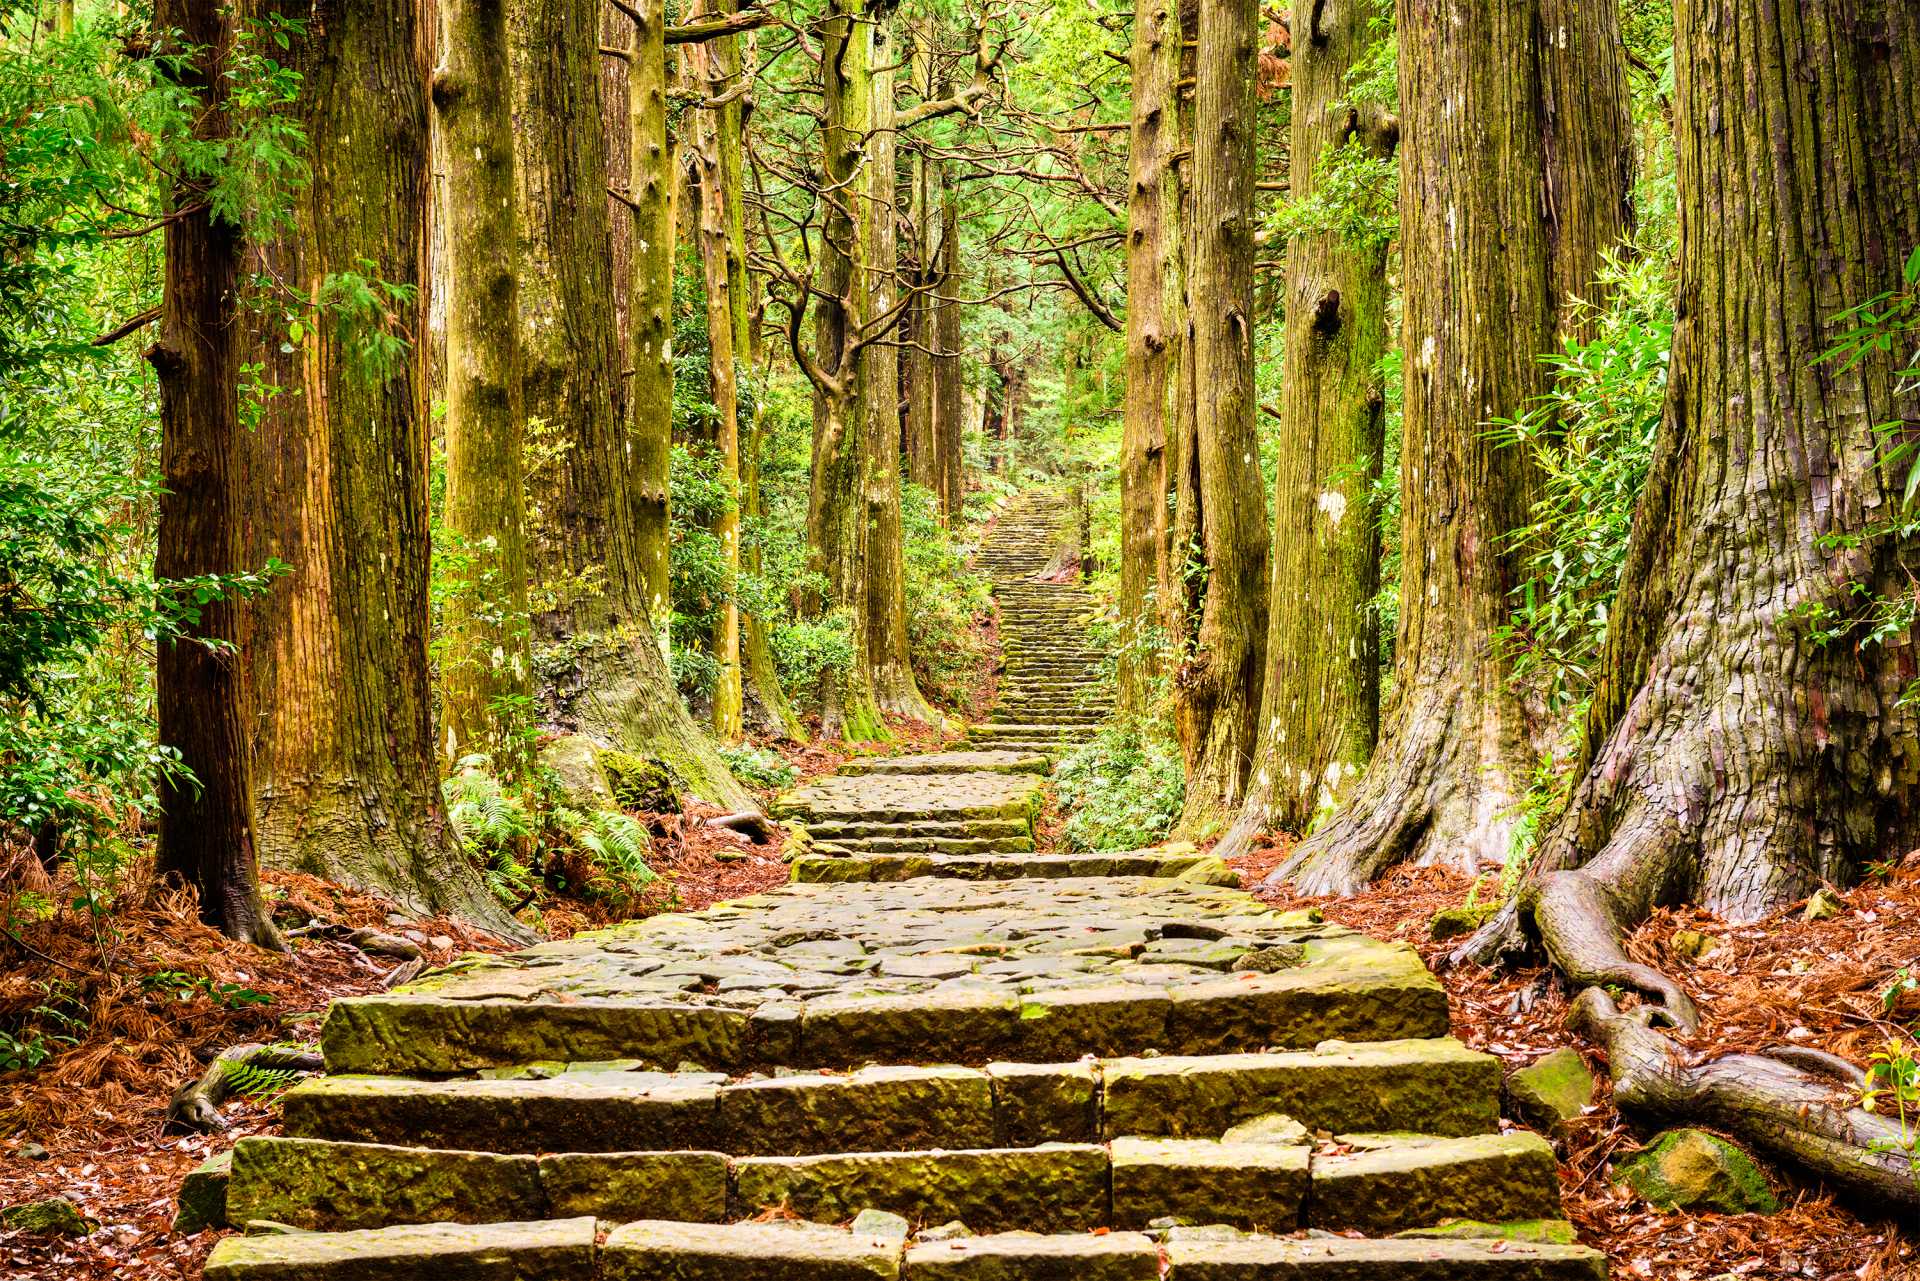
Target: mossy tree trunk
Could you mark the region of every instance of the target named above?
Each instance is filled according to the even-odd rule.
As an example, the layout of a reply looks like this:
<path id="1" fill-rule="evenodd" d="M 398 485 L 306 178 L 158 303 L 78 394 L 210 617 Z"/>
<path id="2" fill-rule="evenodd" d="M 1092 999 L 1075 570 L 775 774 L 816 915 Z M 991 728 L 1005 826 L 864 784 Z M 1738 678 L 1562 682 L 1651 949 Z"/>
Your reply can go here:
<path id="1" fill-rule="evenodd" d="M 605 148 L 598 118 L 597 7 L 586 0 L 523 0 L 510 25 L 516 111 L 516 165 L 522 265 L 520 326 L 528 418 L 542 420 L 562 448 L 531 486 L 539 515 L 530 544 L 541 599 L 534 615 L 546 714 L 555 725 L 666 763 L 704 800 L 744 808 L 751 801 L 681 705 L 651 620 L 664 603 L 663 550 L 649 534 L 650 495 L 661 495 L 647 450 L 655 422 L 626 420 L 613 320 Z M 664 64 L 663 27 L 653 22 L 640 30 L 628 76 L 636 114 L 660 93 L 645 87 L 642 74 Z M 650 134 L 633 148 L 633 196 L 643 202 L 665 191 L 664 147 Z M 634 335 L 651 332 L 644 289 L 636 288 L 630 302 Z M 635 233 L 636 286 L 644 236 Z"/>
<path id="2" fill-rule="evenodd" d="M 1508 856 L 1533 764 L 1529 723 L 1498 642 L 1523 553 L 1507 535 L 1527 522 L 1536 477 L 1522 449 L 1493 440 L 1487 425 L 1520 414 L 1547 386 L 1541 357 L 1558 343 L 1566 281 L 1594 281 L 1601 251 L 1624 235 L 1630 134 L 1622 104 L 1617 9 L 1605 0 L 1546 0 L 1490 7 L 1453 0 L 1399 0 L 1397 20 L 1402 120 L 1400 208 L 1405 269 L 1405 397 L 1401 474 L 1401 574 L 1394 691 L 1375 756 L 1341 808 L 1274 874 L 1310 892 L 1353 892 L 1394 861 L 1448 861 L 1470 872 L 1501 865 Z M 1575 146 L 1571 119 L 1590 140 Z"/>
<path id="3" fill-rule="evenodd" d="M 866 202 L 862 169 L 870 119 L 872 25 L 861 0 L 832 0 L 820 29 L 824 115 L 822 169 L 829 195 L 821 241 L 812 362 L 816 398 L 812 480 L 809 510 L 809 546 L 814 567 L 826 578 L 828 604 L 845 618 L 854 653 L 844 670 L 825 672 L 820 693 L 823 736 L 861 742 L 887 737 L 874 686 L 868 638 L 873 626 L 868 570 L 870 528 L 865 498 L 870 466 L 870 436 L 865 407 L 866 387 L 858 340 L 871 308 L 870 274 L 859 209 Z"/>
<path id="4" fill-rule="evenodd" d="M 627 440 L 633 452 L 631 501 L 649 620 L 664 655 L 671 621 L 669 468 L 672 444 L 673 377 L 672 366 L 672 287 L 680 176 L 678 140 L 669 136 L 667 99 L 670 64 L 665 41 L 666 19 L 665 0 L 638 0 L 631 7 L 638 16 L 627 69 L 630 238 L 628 250 L 626 380 L 623 400 Z"/>
<path id="5" fill-rule="evenodd" d="M 1856 362 L 1823 357 L 1855 322 L 1841 312 L 1901 285 L 1901 265 L 1920 240 L 1920 187 L 1887 176 L 1920 172 L 1920 15 L 1898 0 L 1815 0 L 1786 15 L 1754 0 L 1683 0 L 1678 7 L 1675 114 L 1681 225 L 1679 304 L 1666 411 L 1636 518 L 1585 738 L 1582 774 L 1566 811 L 1546 837 L 1518 903 L 1558 966 L 1578 983 L 1624 987 L 1657 999 L 1673 1022 L 1692 1024 L 1693 1005 L 1668 978 L 1627 958 L 1619 934 L 1659 906 L 1693 901 L 1732 921 L 1753 921 L 1825 883 L 1849 883 L 1861 863 L 1914 842 L 1920 725 L 1903 695 L 1916 676 L 1909 644 L 1865 637 L 1857 591 L 1912 600 L 1912 547 L 1888 529 L 1904 512 L 1905 465 L 1887 466 L 1881 424 L 1920 422 L 1920 397 L 1896 372 L 1907 351 L 1866 350 Z M 1816 624 L 1841 633 L 1822 644 Z"/>
<path id="6" fill-rule="evenodd" d="M 698 247 L 705 285 L 710 374 L 709 387 L 714 411 L 710 441 L 718 479 L 726 497 L 726 506 L 713 521 L 712 531 L 719 547 L 728 596 L 717 605 L 709 642 L 717 674 L 711 696 L 711 721 L 715 736 L 724 742 L 738 742 L 744 734 L 744 690 L 742 676 L 740 610 L 732 589 L 740 574 L 740 424 L 733 275 L 746 267 L 734 257 L 728 168 L 719 107 L 691 112 L 693 165 L 698 178 Z M 724 97 L 731 84 L 712 47 L 695 43 L 685 54 L 695 91 L 710 101 Z M 738 133 L 730 141 L 738 153 Z M 738 168 L 737 153 L 730 167 Z"/>
<path id="7" fill-rule="evenodd" d="M 433 78 L 432 96 L 445 142 L 448 273 L 445 442 L 447 462 L 445 521 L 459 540 L 464 582 L 447 603 L 440 672 L 443 751 L 449 761 L 476 751 L 493 754 L 505 768 L 518 769 L 524 741 L 515 734 L 531 711 L 532 664 L 525 529 L 524 421 L 519 344 L 513 146 L 510 100 L 500 89 L 508 80 L 506 12 L 503 0 L 445 0 L 441 8 L 444 57 Z"/>
<path id="8" fill-rule="evenodd" d="M 1147 0 L 1136 8 L 1131 57 L 1132 78 L 1127 249 L 1127 377 L 1120 477 L 1121 500 L 1120 615 L 1122 630 L 1117 702 L 1122 713 L 1146 714 L 1161 671 L 1159 598 L 1168 524 L 1168 441 L 1177 430 L 1188 324 L 1185 308 L 1181 181 L 1173 156 L 1183 145 L 1178 97 L 1184 35 L 1177 0 Z"/>
<path id="9" fill-rule="evenodd" d="M 910 194 L 908 223 L 913 233 L 910 284 L 915 293 L 906 327 L 905 384 L 907 399 L 904 436 L 908 480 L 936 494 L 942 495 L 936 432 L 935 354 L 937 305 L 932 295 L 938 279 L 939 216 L 940 159 L 917 146 L 910 157 Z M 933 27 L 930 19 L 913 23 L 910 65 L 913 92 L 924 101 L 932 97 L 932 61 Z"/>
<path id="10" fill-rule="evenodd" d="M 883 712 L 932 723 L 938 716 L 919 690 L 911 665 L 908 635 L 901 488 L 900 348 L 894 340 L 884 339 L 863 348 L 867 432 L 867 479 L 864 496 L 868 525 L 867 575 L 869 632 L 866 641 L 875 699 Z M 891 11 L 876 11 L 871 18 L 870 132 L 866 173 L 867 189 L 859 206 L 867 261 L 871 266 L 871 313 L 878 318 L 900 305 L 895 80 L 896 48 Z"/>
<path id="11" fill-rule="evenodd" d="M 244 528 L 246 498 L 235 348 L 242 229 L 206 209 L 201 185 L 183 182 L 170 194 L 175 215 L 165 229 L 166 270 L 159 338 L 147 354 L 160 384 L 162 494 L 159 501 L 155 573 L 162 580 L 236 574 L 247 568 Z M 240 601 L 223 599 L 207 602 L 181 636 L 160 642 L 155 653 L 158 743 L 176 751 L 191 780 L 163 773 L 156 873 L 163 882 L 189 885 L 198 893 L 200 918 L 229 937 L 277 948 L 282 945 L 260 891 L 256 855 L 254 779 Z M 179 85 L 200 102 L 195 137 L 211 143 L 227 134 L 224 64 L 234 41 L 230 17 L 216 6 L 184 0 L 159 0 L 154 17 L 161 31 L 178 31 L 189 56 L 180 64 Z"/>
<path id="12" fill-rule="evenodd" d="M 1284 366 L 1268 634 L 1258 742 L 1244 805 L 1224 844 L 1232 853 L 1272 825 L 1303 832 L 1316 813 L 1338 804 L 1369 761 L 1377 737 L 1380 656 L 1373 602 L 1378 590 L 1381 540 L 1370 502 L 1385 450 L 1382 358 L 1386 350 L 1387 248 L 1384 237 L 1363 239 L 1334 230 L 1295 235 L 1287 247 Z M 1310 0 L 1295 6 L 1291 60 L 1292 126 L 1290 198 L 1311 201 L 1335 150 L 1357 144 L 1370 154 L 1392 155 L 1398 125 L 1377 108 L 1349 104 L 1349 75 L 1369 50 L 1371 24 L 1384 6 L 1372 0 Z"/>
<path id="13" fill-rule="evenodd" d="M 952 177 L 943 170 L 939 196 L 941 208 L 940 259 L 933 328 L 934 430 L 941 513 L 949 526 L 964 517 L 965 473 L 963 409 L 964 389 L 962 362 L 961 239 L 958 188 Z"/>
<path id="14" fill-rule="evenodd" d="M 259 851 L 272 864 L 388 893 L 413 912 L 447 911 L 511 929 L 454 839 L 439 793 L 427 653 L 429 540 L 425 347 L 409 340 L 426 332 L 424 278 L 428 135 L 428 33 L 414 0 L 332 0 L 314 5 L 243 7 L 240 22 L 273 13 L 305 22 L 282 58 L 302 79 L 296 114 L 308 141 L 311 182 L 294 197 L 287 228 L 272 242 L 250 246 L 242 276 L 275 282 L 274 306 L 302 308 L 302 332 L 266 324 L 245 327 L 236 357 L 265 388 L 250 435 L 252 564 L 278 557 L 291 571 L 252 607 L 251 654 Z M 374 302 L 352 307 L 349 279 L 363 281 Z"/>
<path id="15" fill-rule="evenodd" d="M 1203 0 L 1199 11 L 1196 55 L 1192 282 L 1193 366 L 1197 386 L 1206 389 L 1196 428 L 1201 538 L 1208 576 L 1194 648 L 1175 676 L 1175 714 L 1187 765 L 1187 797 L 1180 827 L 1190 833 L 1204 832 L 1239 806 L 1255 744 L 1267 627 L 1268 529 L 1255 420 L 1253 328 L 1257 0 Z"/>

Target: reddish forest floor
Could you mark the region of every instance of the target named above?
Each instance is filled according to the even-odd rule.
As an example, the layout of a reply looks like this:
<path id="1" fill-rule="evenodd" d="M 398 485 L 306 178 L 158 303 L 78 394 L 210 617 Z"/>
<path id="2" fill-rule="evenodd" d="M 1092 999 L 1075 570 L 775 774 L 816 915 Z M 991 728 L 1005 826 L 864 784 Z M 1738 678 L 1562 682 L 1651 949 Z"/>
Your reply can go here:
<path id="1" fill-rule="evenodd" d="M 1601 1055 L 1563 1029 L 1570 994 L 1544 965 L 1501 971 L 1465 967 L 1440 973 L 1450 996 L 1456 1035 L 1516 1068 L 1570 1043 L 1578 1045 L 1602 1082 L 1595 1107 L 1561 1148 L 1565 1204 L 1584 1241 L 1606 1250 L 1615 1279 L 1657 1278 L 1661 1281 L 1805 1281 L 1914 1281 L 1920 1277 L 1920 1226 L 1863 1219 L 1818 1190 L 1772 1171 L 1783 1210 L 1770 1216 L 1658 1212 L 1611 1184 L 1609 1165 L 1637 1150 L 1658 1128 L 1629 1124 L 1611 1104 Z M 1797 906 L 1749 926 L 1731 927 L 1699 911 L 1662 912 L 1630 936 L 1633 957 L 1676 973 L 1700 1005 L 1704 1027 L 1690 1044 L 1700 1051 L 1748 1050 L 1789 1043 L 1825 1049 L 1859 1063 L 1900 1027 L 1920 1022 L 1920 992 L 1909 992 L 1888 1012 L 1880 995 L 1901 966 L 1920 968 L 1920 852 L 1840 898 L 1843 910 L 1827 920 L 1804 922 Z M 1407 940 L 1438 969 L 1450 944 L 1430 940 L 1427 925 L 1435 911 L 1465 902 L 1471 879 L 1443 868 L 1395 869 L 1368 894 L 1348 900 L 1262 892 L 1279 907 L 1318 906 L 1328 918 L 1380 937 Z M 1698 930 L 1714 942 L 1698 961 L 1677 960 L 1667 944 L 1676 930 Z M 1284 855 L 1284 846 L 1255 851 L 1235 864 L 1251 886 Z"/>

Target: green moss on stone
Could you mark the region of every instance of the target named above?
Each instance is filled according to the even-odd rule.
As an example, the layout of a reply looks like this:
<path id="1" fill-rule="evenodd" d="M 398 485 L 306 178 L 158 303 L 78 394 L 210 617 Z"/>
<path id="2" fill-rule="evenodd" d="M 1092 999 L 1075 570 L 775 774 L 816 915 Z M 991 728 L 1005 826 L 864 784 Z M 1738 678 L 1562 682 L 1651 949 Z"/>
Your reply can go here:
<path id="1" fill-rule="evenodd" d="M 1679 1129 L 1662 1133 L 1645 1149 L 1618 1165 L 1613 1177 L 1656 1208 L 1706 1210 L 1728 1213 L 1775 1213 L 1780 1206 L 1758 1165 L 1744 1151 L 1719 1137 L 1697 1129 Z"/>

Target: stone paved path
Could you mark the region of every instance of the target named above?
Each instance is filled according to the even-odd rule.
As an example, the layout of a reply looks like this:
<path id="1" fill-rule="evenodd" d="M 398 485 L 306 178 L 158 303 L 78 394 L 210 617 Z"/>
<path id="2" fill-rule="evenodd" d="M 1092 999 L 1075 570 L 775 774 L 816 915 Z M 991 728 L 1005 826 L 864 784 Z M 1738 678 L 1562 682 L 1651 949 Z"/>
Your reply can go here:
<path id="1" fill-rule="evenodd" d="M 1083 645 L 1084 592 L 1032 578 L 1050 559 L 1065 506 L 1039 496 L 1004 516 L 980 556 L 996 579 L 1008 668 L 999 709 L 961 751 L 869 761 L 783 797 L 780 811 L 804 833 L 790 886 L 697 913 L 658 917 L 505 956 L 470 958 L 392 994 L 337 1002 L 323 1034 L 330 1074 L 285 1096 L 285 1137 L 242 1139 L 232 1157 L 227 1217 L 276 1227 L 221 1242 L 206 1269 L 214 1281 L 1010 1281 L 1564 1279 L 1604 1278 L 1600 1256 L 1566 1242 L 1552 1150 L 1536 1136 L 1499 1127 L 1497 1061 L 1448 1039 L 1445 994 L 1411 951 L 1252 900 L 1219 862 L 1176 850 L 1094 855 L 1036 853 L 1033 824 L 1051 757 L 1106 714 L 1082 693 L 1098 656 Z"/>

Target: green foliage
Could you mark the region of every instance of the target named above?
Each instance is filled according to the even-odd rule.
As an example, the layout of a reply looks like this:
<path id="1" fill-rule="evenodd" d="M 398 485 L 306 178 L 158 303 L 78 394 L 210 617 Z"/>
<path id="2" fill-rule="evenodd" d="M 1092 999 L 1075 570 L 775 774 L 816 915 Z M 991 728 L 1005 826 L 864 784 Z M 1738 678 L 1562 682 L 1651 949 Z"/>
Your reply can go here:
<path id="1" fill-rule="evenodd" d="M 140 977 L 140 985 L 145 991 L 176 1002 L 189 1002 L 203 995 L 225 1010 L 238 1010 L 251 1006 L 272 1004 L 272 996 L 238 983 L 218 982 L 204 975 L 193 975 L 179 970 L 167 969 L 148 973 Z"/>
<path id="2" fill-rule="evenodd" d="M 990 606 L 989 582 L 967 565 L 963 551 L 939 520 L 937 497 L 928 489 L 903 481 L 901 498 L 908 643 L 911 658 L 922 693 L 935 700 L 953 705 L 980 679 L 987 655 L 972 624 Z"/>
<path id="3" fill-rule="evenodd" d="M 720 749 L 721 756 L 734 776 L 750 786 L 773 791 L 782 791 L 793 786 L 798 776 L 797 771 L 771 750 L 749 744 L 723 745 Z"/>
<path id="4" fill-rule="evenodd" d="M 247 1058 L 220 1060 L 221 1072 L 230 1093 L 236 1096 L 258 1100 L 265 1100 L 282 1093 L 303 1079 L 308 1074 L 299 1069 L 259 1065 Z M 287 1041 L 262 1048 L 295 1052 L 308 1051 L 312 1048 Z"/>
<path id="5" fill-rule="evenodd" d="M 1163 839 L 1179 817 L 1184 801 L 1184 769 L 1179 745 L 1150 723 L 1107 724 L 1089 741 L 1065 757 L 1056 769 L 1056 789 L 1061 803 L 1075 811 L 1067 822 L 1065 837 L 1074 849 L 1097 851 L 1128 850 L 1149 846 Z"/>
<path id="6" fill-rule="evenodd" d="M 1672 284 L 1666 265 L 1649 259 L 1611 259 L 1601 279 L 1604 308 L 1585 307 L 1595 335 L 1544 358 L 1554 371 L 1553 389 L 1517 420 L 1498 422 L 1493 433 L 1497 441 L 1526 450 L 1543 477 L 1527 523 L 1510 537 L 1524 551 L 1525 580 L 1515 589 L 1513 615 L 1499 634 L 1511 657 L 1516 678 L 1543 693 L 1550 711 L 1563 719 L 1576 716 L 1588 697 L 1605 642 L 1609 617 L 1626 554 L 1635 504 L 1644 486 L 1665 400 L 1673 315 Z"/>
<path id="7" fill-rule="evenodd" d="M 573 890 L 604 898 L 624 899 L 658 877 L 648 861 L 652 841 L 645 826 L 628 814 L 610 810 L 582 812 L 560 803 L 552 786 L 544 780 L 515 793 L 494 774 L 488 757 L 472 756 L 457 763 L 455 774 L 442 784 L 450 818 L 467 852 L 482 866 L 488 887 L 502 902 L 516 909 L 537 898 L 543 890 Z M 577 859 L 588 871 L 582 883 L 570 884 L 567 869 Z"/>
<path id="8" fill-rule="evenodd" d="M 1274 226 L 1281 236 L 1335 233 L 1358 245 L 1382 246 L 1398 234 L 1398 156 L 1379 154 L 1361 139 L 1351 138 L 1339 146 L 1328 150 L 1321 158 L 1315 172 L 1314 190 L 1308 197 L 1281 204 L 1275 211 Z"/>

